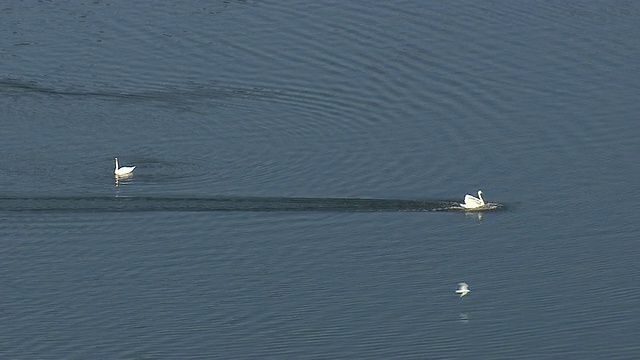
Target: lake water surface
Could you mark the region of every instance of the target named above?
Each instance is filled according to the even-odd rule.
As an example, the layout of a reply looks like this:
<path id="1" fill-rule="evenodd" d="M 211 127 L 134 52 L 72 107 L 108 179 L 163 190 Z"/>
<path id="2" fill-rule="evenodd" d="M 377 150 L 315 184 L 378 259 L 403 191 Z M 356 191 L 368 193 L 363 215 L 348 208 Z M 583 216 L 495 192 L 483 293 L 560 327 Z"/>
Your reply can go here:
<path id="1" fill-rule="evenodd" d="M 395 2 L 118 1 L 5 3 L 0 11 L 0 355 L 7 359 L 460 359 L 628 359 L 640 357 L 640 294 L 633 289 L 640 274 L 640 228 L 637 215 L 640 142 L 640 5 L 632 2 L 440 2 L 402 1 Z M 480 188 L 497 209 L 465 213 L 455 204 Z M 113 178 L 113 158 L 137 167 L 133 177 L 117 181 Z M 472 291 L 462 299 L 455 294 L 457 282 L 466 281 Z"/>

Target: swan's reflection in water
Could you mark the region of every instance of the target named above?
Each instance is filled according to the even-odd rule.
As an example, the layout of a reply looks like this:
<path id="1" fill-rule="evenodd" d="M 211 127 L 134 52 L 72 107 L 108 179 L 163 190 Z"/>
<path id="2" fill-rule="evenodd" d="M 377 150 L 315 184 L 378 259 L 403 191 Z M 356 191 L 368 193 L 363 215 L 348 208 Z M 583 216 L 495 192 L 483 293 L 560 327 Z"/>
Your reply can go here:
<path id="1" fill-rule="evenodd" d="M 481 222 L 483 218 L 483 213 L 478 211 L 473 211 L 475 212 L 465 212 L 465 216 L 469 218 L 477 218 L 478 221 Z"/>
<path id="2" fill-rule="evenodd" d="M 125 175 L 115 176 L 115 185 L 116 189 L 121 185 L 125 185 L 130 183 L 133 182 L 133 174 L 129 174 Z"/>

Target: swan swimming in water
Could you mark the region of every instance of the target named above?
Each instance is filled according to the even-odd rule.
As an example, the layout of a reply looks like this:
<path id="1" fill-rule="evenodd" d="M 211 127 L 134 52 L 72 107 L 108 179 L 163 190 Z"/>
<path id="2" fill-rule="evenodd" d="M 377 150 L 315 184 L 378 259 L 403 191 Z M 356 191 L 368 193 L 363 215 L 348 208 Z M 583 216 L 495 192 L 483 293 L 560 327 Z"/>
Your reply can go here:
<path id="1" fill-rule="evenodd" d="M 456 290 L 456 293 L 461 295 L 459 296 L 462 297 L 471 291 L 468 288 L 468 284 L 464 282 L 462 282 L 458 284 L 458 290 Z"/>
<path id="2" fill-rule="evenodd" d="M 115 168 L 114 173 L 116 177 L 119 176 L 127 176 L 132 175 L 134 170 L 136 166 L 128 167 L 119 167 L 119 164 L 117 156 L 115 159 Z"/>
<path id="3" fill-rule="evenodd" d="M 473 209 L 485 206 L 485 202 L 482 196 L 482 191 L 478 189 L 478 198 L 475 197 L 469 194 L 466 194 L 464 199 L 465 203 L 461 203 L 460 206 L 466 209 Z"/>

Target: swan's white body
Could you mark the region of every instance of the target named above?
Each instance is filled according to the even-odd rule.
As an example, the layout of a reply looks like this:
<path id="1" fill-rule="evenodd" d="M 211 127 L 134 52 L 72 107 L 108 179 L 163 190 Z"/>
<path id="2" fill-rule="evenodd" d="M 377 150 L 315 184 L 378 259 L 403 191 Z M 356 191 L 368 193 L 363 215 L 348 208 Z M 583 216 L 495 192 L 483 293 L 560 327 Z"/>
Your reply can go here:
<path id="1" fill-rule="evenodd" d="M 136 166 L 128 167 L 119 167 L 119 164 L 117 156 L 115 159 L 115 168 L 114 172 L 115 176 L 125 176 L 132 175 L 134 170 Z"/>
<path id="2" fill-rule="evenodd" d="M 456 293 L 461 295 L 459 296 L 462 297 L 471 291 L 468 288 L 468 284 L 464 282 L 458 284 L 458 290 L 456 290 Z"/>
<path id="3" fill-rule="evenodd" d="M 478 189 L 478 196 L 477 198 L 469 194 L 466 194 L 464 199 L 465 203 L 461 203 L 460 206 L 467 209 L 473 209 L 485 206 L 485 202 L 482 196 L 482 191 Z"/>

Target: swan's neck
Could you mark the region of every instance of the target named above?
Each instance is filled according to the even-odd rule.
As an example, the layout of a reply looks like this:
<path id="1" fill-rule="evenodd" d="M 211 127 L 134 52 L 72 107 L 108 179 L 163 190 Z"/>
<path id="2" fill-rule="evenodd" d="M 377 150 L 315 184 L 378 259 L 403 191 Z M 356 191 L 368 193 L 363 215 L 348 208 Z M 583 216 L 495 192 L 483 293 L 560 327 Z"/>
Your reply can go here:
<path id="1" fill-rule="evenodd" d="M 119 159 L 115 158 L 115 169 L 117 170 L 119 167 L 118 160 Z"/>
<path id="2" fill-rule="evenodd" d="M 478 195 L 480 200 L 483 206 L 485 203 L 485 202 L 482 196 L 482 193 L 480 192 L 478 192 Z"/>

